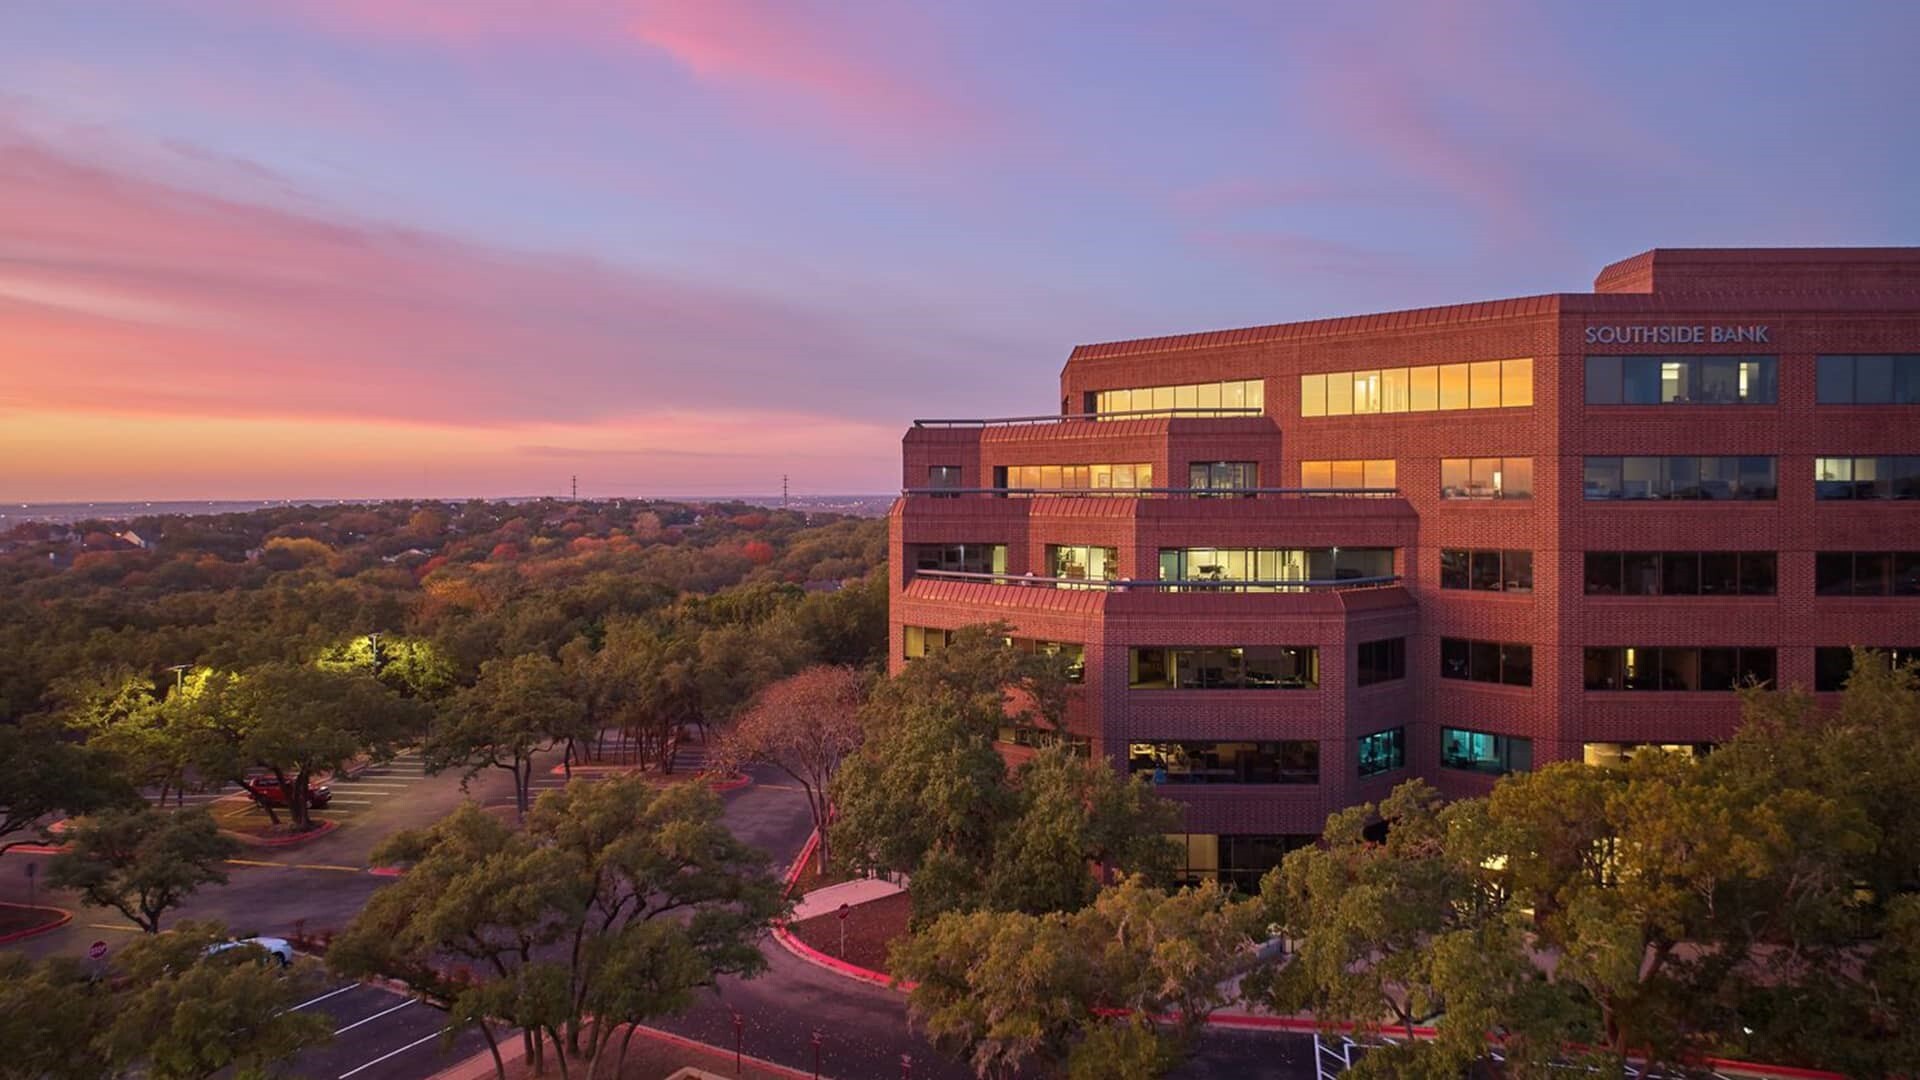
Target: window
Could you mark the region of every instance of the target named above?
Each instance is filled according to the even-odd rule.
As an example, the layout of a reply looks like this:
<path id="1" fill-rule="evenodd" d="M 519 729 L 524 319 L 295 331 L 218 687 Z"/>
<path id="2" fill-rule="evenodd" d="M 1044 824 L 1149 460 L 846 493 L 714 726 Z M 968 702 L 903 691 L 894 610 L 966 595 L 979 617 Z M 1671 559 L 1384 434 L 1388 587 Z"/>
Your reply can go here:
<path id="1" fill-rule="evenodd" d="M 1405 678 L 1405 638 L 1391 638 L 1361 643 L 1357 646 L 1356 682 L 1360 687 Z"/>
<path id="2" fill-rule="evenodd" d="M 929 465 L 928 487 L 936 489 L 958 489 L 962 483 L 962 468 L 956 465 Z M 949 498 L 957 497 L 957 493 L 934 496 Z"/>
<path id="3" fill-rule="evenodd" d="M 1263 876 L 1281 863 L 1287 853 L 1318 842 L 1318 835 L 1246 834 L 1201 834 L 1177 833 L 1168 836 L 1184 854 L 1184 865 L 1174 873 L 1180 881 L 1190 883 L 1215 880 L 1244 894 L 1257 894 Z"/>
<path id="4" fill-rule="evenodd" d="M 1264 379 L 1245 379 L 1206 383 L 1096 391 L 1090 394 L 1096 419 L 1129 419 L 1155 415 L 1192 414 L 1240 415 L 1264 410 Z"/>
<path id="5" fill-rule="evenodd" d="M 1014 638 L 1008 640 L 1008 644 L 1022 652 L 1061 656 L 1066 660 L 1066 680 L 1076 684 L 1084 681 L 1085 665 L 1085 644 L 1043 640 Z"/>
<path id="6" fill-rule="evenodd" d="M 1590 647 L 1584 650 L 1584 689 L 1591 691 L 1730 691 L 1749 683 L 1770 684 L 1775 678 L 1775 650 L 1771 648 L 1693 647 L 1624 647 Z"/>
<path id="7" fill-rule="evenodd" d="M 1130 649 L 1129 688 L 1143 690 L 1228 690 L 1313 689 L 1319 686 L 1318 648 L 1311 646 L 1219 646 L 1215 647 L 1146 647 Z"/>
<path id="8" fill-rule="evenodd" d="M 1533 587 L 1533 552 L 1525 550 L 1493 550 L 1441 549 L 1441 588 L 1446 589 L 1521 592 L 1531 592 Z"/>
<path id="9" fill-rule="evenodd" d="M 1049 576 L 1057 578 L 1109 581 L 1118 575 L 1117 548 L 1080 545 L 1047 545 Z"/>
<path id="10" fill-rule="evenodd" d="M 1017 491 L 1042 491 L 1129 490 L 1153 487 L 1153 469 L 1150 463 L 1127 464 L 1045 465 L 1013 465 L 995 467 L 996 486 Z"/>
<path id="11" fill-rule="evenodd" d="M 907 659 L 917 659 L 944 648 L 956 637 L 956 631 L 907 625 L 903 629 L 903 656 Z"/>
<path id="12" fill-rule="evenodd" d="M 1391 577 L 1394 573 L 1394 548 L 1248 549 L 1182 548 L 1159 550 L 1160 579 L 1164 581 L 1205 582 L 1244 582 L 1333 581 Z M 1258 591 L 1286 591 L 1286 585 L 1257 586 Z M 1205 590 L 1206 585 L 1193 585 L 1194 590 Z"/>
<path id="13" fill-rule="evenodd" d="M 1920 404 L 1920 355 L 1824 355 L 1817 358 L 1816 398 L 1817 404 Z"/>
<path id="14" fill-rule="evenodd" d="M 1920 456 L 1883 457 L 1821 457 L 1815 459 L 1815 498 L 1822 500 L 1905 500 L 1920 499 Z"/>
<path id="15" fill-rule="evenodd" d="M 951 544 L 943 545 L 922 544 L 907 546 L 916 571 L 957 572 L 987 574 L 1005 574 L 1007 570 L 1007 547 L 1003 544 Z"/>
<path id="16" fill-rule="evenodd" d="M 1584 497 L 1588 500 L 1630 500 L 1653 499 L 1697 500 L 1774 500 L 1777 495 L 1774 457 L 1587 457 L 1584 462 Z"/>
<path id="17" fill-rule="evenodd" d="M 1815 648 L 1815 690 L 1821 692 L 1835 692 L 1843 690 L 1853 668 L 1853 653 L 1850 647 L 1823 647 Z M 1920 647 L 1874 648 L 1874 653 L 1884 662 L 1897 668 L 1920 664 Z"/>
<path id="18" fill-rule="evenodd" d="M 1311 490 L 1352 490 L 1361 489 L 1394 490 L 1397 486 L 1397 469 L 1395 459 L 1370 459 L 1366 460 L 1301 461 L 1301 488 Z"/>
<path id="19" fill-rule="evenodd" d="M 1585 360 L 1585 404 L 1592 405 L 1725 404 L 1775 404 L 1777 400 L 1777 358 L 1770 356 L 1588 356 Z"/>
<path id="20" fill-rule="evenodd" d="M 1531 499 L 1534 460 L 1530 457 L 1441 459 L 1441 498 L 1446 499 Z"/>
<path id="21" fill-rule="evenodd" d="M 1196 490 L 1219 490 L 1224 491 L 1253 489 L 1258 487 L 1258 467 L 1256 462 L 1191 462 L 1189 469 L 1189 488 Z"/>
<path id="22" fill-rule="evenodd" d="M 1585 595 L 1680 596 L 1771 596 L 1776 594 L 1777 557 L 1775 552 L 1630 552 L 1594 551 L 1585 553 Z"/>
<path id="23" fill-rule="evenodd" d="M 1405 768 L 1404 727 L 1395 728 L 1363 736 L 1358 739 L 1357 753 L 1358 775 L 1365 778 Z"/>
<path id="24" fill-rule="evenodd" d="M 1664 744 L 1640 742 L 1613 742 L 1609 743 L 1583 743 L 1583 761 L 1589 766 L 1612 767 L 1625 766 L 1639 751 L 1648 750 L 1679 754 L 1691 758 L 1703 757 L 1712 751 L 1714 744 L 1705 742 Z"/>
<path id="25" fill-rule="evenodd" d="M 1531 645 L 1448 638 L 1441 638 L 1441 674 L 1443 678 L 1518 686 L 1531 686 Z"/>
<path id="26" fill-rule="evenodd" d="M 1920 552 L 1817 552 L 1816 557 L 1816 596 L 1920 596 Z"/>
<path id="27" fill-rule="evenodd" d="M 1442 764 L 1448 768 L 1499 775 L 1531 769 L 1531 739 L 1446 727 L 1441 727 Z"/>
<path id="28" fill-rule="evenodd" d="M 1155 784 L 1314 784 L 1319 782 L 1319 743 L 1309 740 L 1256 742 L 1133 742 L 1129 744 L 1129 773 L 1149 776 Z"/>
<path id="29" fill-rule="evenodd" d="M 1301 376 L 1300 416 L 1307 417 L 1390 414 L 1444 410 L 1532 406 L 1533 402 L 1533 362 L 1530 357 L 1446 365 L 1358 370 Z"/>

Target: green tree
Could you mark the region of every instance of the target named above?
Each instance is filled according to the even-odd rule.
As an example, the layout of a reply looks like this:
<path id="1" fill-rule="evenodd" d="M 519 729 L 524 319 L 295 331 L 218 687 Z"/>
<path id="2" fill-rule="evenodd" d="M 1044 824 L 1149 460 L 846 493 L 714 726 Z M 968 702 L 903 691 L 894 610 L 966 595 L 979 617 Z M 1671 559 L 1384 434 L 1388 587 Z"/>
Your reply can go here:
<path id="1" fill-rule="evenodd" d="M 90 978 L 79 962 L 65 957 L 36 961 L 19 952 L 0 952 L 0 1048 L 0 1080 L 96 1080 L 117 1075 L 92 1033 L 102 1030 L 113 1016 L 105 987 Z"/>
<path id="2" fill-rule="evenodd" d="M 1189 1038 L 1230 995 L 1220 985 L 1251 960 L 1252 941 L 1262 914 L 1260 902 L 1236 897 L 1214 883 L 1170 893 L 1133 878 L 1101 893 L 1093 904 L 1076 912 L 949 912 L 892 946 L 889 964 L 897 979 L 917 982 L 909 997 L 910 1018 L 938 1045 L 966 1059 L 981 1077 L 1011 1075 L 1030 1067 L 1060 1068 L 1079 1076 L 1158 1076 L 1177 1063 Z"/>
<path id="3" fill-rule="evenodd" d="M 477 683 L 454 694 L 445 704 L 425 744 L 423 756 L 429 772 L 463 768 L 463 783 L 490 767 L 508 771 L 513 778 L 517 812 L 524 818 L 531 805 L 530 795 L 535 756 L 570 738 L 582 737 L 587 713 L 560 665 L 545 655 L 531 653 L 483 663 Z"/>
<path id="4" fill-rule="evenodd" d="M 985 904 L 996 909 L 1035 912 L 1079 909 L 1092 901 L 1099 888 L 1098 867 L 1113 866 L 1156 882 L 1170 881 L 1180 853 L 1167 836 L 1180 830 L 1181 808 L 1159 797 L 1141 777 L 1123 778 L 1105 761 L 1091 761 L 1061 743 L 1043 749 L 1017 770 L 1012 780 L 1014 795 L 1008 816 L 994 838 L 992 860 L 985 882 Z"/>
<path id="5" fill-rule="evenodd" d="M 722 825 L 720 800 L 700 785 L 652 786 L 639 777 L 592 784 L 577 782 L 542 798 L 517 833 L 469 805 L 426 832 L 398 834 L 373 854 L 376 861 L 408 864 L 410 872 L 375 896 L 333 947 L 328 960 L 343 975 L 387 975 L 456 1003 L 452 1016 L 479 1021 L 493 1045 L 492 1025 L 501 1021 L 528 1029 L 575 1053 L 597 1057 L 619 1025 L 678 1010 L 721 975 L 754 975 L 765 968 L 757 942 L 784 904 L 764 856 L 740 843 Z M 468 986 L 440 966 L 451 958 L 477 973 Z M 603 1020 L 588 1040 L 584 1020 L 591 1014 Z"/>
<path id="6" fill-rule="evenodd" d="M 149 934 L 159 934 L 161 918 L 204 884 L 224 884 L 228 879 L 220 864 L 239 853 L 238 843 L 220 833 L 211 816 L 205 810 L 166 812 L 146 807 L 136 810 L 109 810 L 79 820 L 65 833 L 66 849 L 52 858 L 47 879 L 52 886 L 77 890 L 87 905 L 114 908 Z"/>
<path id="7" fill-rule="evenodd" d="M 270 1076 L 278 1062 L 332 1037 L 325 1015 L 292 1011 L 301 994 L 300 986 L 246 948 L 209 953 L 210 947 L 226 939 L 224 930 L 215 924 L 184 923 L 171 933 L 134 942 L 124 950 L 115 967 L 130 989 L 114 997 L 111 1019 L 101 1036 L 113 1063 L 157 1080 L 203 1080 L 225 1070 L 248 1080 Z"/>
<path id="8" fill-rule="evenodd" d="M 0 723 L 0 851 L 38 838 L 38 833 L 26 833 L 45 817 L 54 813 L 81 814 L 108 807 L 139 805 L 139 795 L 118 775 L 112 758 L 96 750 L 70 742 L 58 726 L 43 721 L 31 720 L 18 724 Z"/>
<path id="9" fill-rule="evenodd" d="M 370 674 L 399 694 L 424 700 L 436 700 L 452 690 L 457 684 L 455 664 L 428 640 L 390 635 L 360 635 L 321 650 L 314 666 L 333 672 Z"/>
<path id="10" fill-rule="evenodd" d="M 238 748 L 238 759 L 269 770 L 288 794 L 287 807 L 296 832 L 311 828 L 310 785 L 316 774 L 336 772 L 361 755 L 376 761 L 391 759 L 400 744 L 424 730 L 426 714 L 420 703 L 404 699 L 366 673 L 331 671 L 308 665 L 274 664 L 252 669 L 225 689 L 231 700 L 225 704 L 243 723 L 245 735 Z"/>

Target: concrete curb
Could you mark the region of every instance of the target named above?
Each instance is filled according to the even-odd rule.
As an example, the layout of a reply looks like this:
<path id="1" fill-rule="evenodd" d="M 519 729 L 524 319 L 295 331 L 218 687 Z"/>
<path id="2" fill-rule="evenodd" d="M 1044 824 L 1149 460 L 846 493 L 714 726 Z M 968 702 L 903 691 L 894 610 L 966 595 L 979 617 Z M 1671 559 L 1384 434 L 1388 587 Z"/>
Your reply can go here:
<path id="1" fill-rule="evenodd" d="M 0 935 L 0 945 L 21 941 L 65 926 L 73 919 L 73 913 L 64 909 L 43 905 L 32 905 L 0 903 L 0 907 L 53 913 L 57 917 L 48 922 L 32 927 Z"/>
<path id="2" fill-rule="evenodd" d="M 287 837 L 261 838 L 222 829 L 222 833 L 250 847 L 281 849 L 295 847 L 319 838 L 330 833 L 339 827 L 339 822 L 332 820 L 325 820 L 318 823 L 316 827 L 303 833 Z"/>

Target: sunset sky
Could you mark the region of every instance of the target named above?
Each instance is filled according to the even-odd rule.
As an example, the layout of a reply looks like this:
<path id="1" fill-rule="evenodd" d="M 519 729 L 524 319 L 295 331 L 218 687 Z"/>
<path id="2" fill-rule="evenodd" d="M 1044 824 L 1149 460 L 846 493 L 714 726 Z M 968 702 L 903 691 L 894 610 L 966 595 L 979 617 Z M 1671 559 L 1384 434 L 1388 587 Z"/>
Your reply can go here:
<path id="1" fill-rule="evenodd" d="M 0 501 L 558 494 L 576 473 L 584 495 L 768 493 L 789 473 L 796 492 L 882 492 L 899 486 L 898 438 L 912 417 L 1046 412 L 1074 343 L 1588 287 L 1601 264 L 1656 245 L 1920 244 L 1919 3 L 1888 3 L 1055 3 L 655 0 L 14 0 L 0 3 Z"/>

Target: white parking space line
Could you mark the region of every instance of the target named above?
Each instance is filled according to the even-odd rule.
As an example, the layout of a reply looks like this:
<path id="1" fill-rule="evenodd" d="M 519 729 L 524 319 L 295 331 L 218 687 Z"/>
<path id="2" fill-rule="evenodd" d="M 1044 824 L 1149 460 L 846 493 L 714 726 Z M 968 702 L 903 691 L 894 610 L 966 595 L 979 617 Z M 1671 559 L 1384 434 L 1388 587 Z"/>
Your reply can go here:
<path id="1" fill-rule="evenodd" d="M 399 1004 L 360 1020 L 335 1030 L 333 1034 L 338 1035 L 407 1007 L 415 1003 L 415 999 L 409 998 Z"/>
<path id="2" fill-rule="evenodd" d="M 340 799 L 336 798 L 329 800 L 329 805 L 372 806 L 373 800 L 362 800 Z"/>
<path id="3" fill-rule="evenodd" d="M 338 1080 L 345 1080 L 363 1071 L 409 1050 L 441 1037 L 441 1033 L 436 1031 L 420 1039 L 371 1060 L 344 1073 L 340 1074 Z"/>
<path id="4" fill-rule="evenodd" d="M 292 1007 L 287 1011 L 297 1011 L 357 988 L 362 984 L 356 983 L 350 983 L 346 985 Z"/>
<path id="5" fill-rule="evenodd" d="M 387 783 L 360 781 L 351 782 L 335 782 L 328 785 L 332 790 L 365 790 L 379 792 L 390 792 L 403 790 L 413 785 L 402 783 Z"/>

